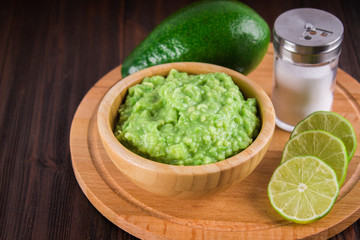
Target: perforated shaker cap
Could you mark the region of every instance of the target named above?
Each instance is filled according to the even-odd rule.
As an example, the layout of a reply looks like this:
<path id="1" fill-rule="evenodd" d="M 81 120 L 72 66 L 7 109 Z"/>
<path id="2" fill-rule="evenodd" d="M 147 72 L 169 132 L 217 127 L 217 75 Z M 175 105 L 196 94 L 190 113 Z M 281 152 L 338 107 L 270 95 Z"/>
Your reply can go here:
<path id="1" fill-rule="evenodd" d="M 274 49 L 278 55 L 280 57 L 294 63 L 317 64 L 327 62 L 339 56 L 341 49 L 341 45 L 343 38 L 344 29 L 340 20 L 333 15 L 323 10 L 308 8 L 301 8 L 290 10 L 281 14 L 274 23 L 273 38 Z"/>

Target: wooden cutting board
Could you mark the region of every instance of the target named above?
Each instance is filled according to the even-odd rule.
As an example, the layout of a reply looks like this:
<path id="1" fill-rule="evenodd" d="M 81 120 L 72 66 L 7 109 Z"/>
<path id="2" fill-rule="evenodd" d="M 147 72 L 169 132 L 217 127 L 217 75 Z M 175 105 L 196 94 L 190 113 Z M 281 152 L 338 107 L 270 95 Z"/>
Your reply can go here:
<path id="1" fill-rule="evenodd" d="M 280 217 L 271 206 L 267 196 L 267 185 L 274 170 L 279 165 L 282 150 L 290 134 L 277 128 L 270 147 L 263 160 L 250 176 L 241 182 L 234 185 L 224 192 L 205 198 L 193 200 L 177 200 L 155 196 L 139 188 L 131 182 L 120 172 L 115 167 L 104 150 L 97 131 L 96 116 L 98 105 L 105 94 L 121 77 L 119 66 L 100 79 L 86 95 L 80 104 L 73 119 L 70 136 L 70 144 L 73 167 L 78 183 L 89 200 L 98 210 L 102 214 L 114 224 L 138 238 L 147 239 L 274 239 L 295 239 L 308 238 L 325 239 L 331 237 L 345 229 L 360 217 L 360 149 L 358 148 L 348 168 L 347 178 L 342 187 L 337 201 L 330 213 L 324 218 L 314 223 L 306 225 L 301 225 L 288 222 Z M 339 68 L 338 73 L 333 110 L 347 118 L 354 126 L 359 143 L 360 141 L 360 83 Z M 257 69 L 248 76 L 262 86 L 270 96 L 272 85 L 272 75 L 273 53 L 271 45 L 265 57 Z"/>

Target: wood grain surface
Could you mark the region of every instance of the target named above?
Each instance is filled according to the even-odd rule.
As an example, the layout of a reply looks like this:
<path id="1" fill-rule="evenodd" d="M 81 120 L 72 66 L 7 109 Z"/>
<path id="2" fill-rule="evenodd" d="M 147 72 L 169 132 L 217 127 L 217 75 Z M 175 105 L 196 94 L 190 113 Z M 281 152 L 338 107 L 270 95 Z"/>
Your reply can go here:
<path id="1" fill-rule="evenodd" d="M 98 109 L 102 108 L 100 103 L 108 90 L 121 79 L 120 68 L 116 68 L 106 75 L 90 90 L 81 103 L 75 115 L 71 128 L 70 143 L 73 166 L 76 177 L 84 193 L 95 207 L 106 217 L 115 224 L 126 231 L 140 238 L 179 239 L 257 239 L 326 238 L 332 236 L 353 223 L 360 215 L 360 149 L 358 149 L 349 165 L 347 177 L 340 191 L 337 201 L 329 215 L 317 222 L 307 225 L 292 224 L 282 218 L 272 209 L 267 196 L 267 185 L 273 172 L 280 162 L 282 150 L 290 135 L 289 133 L 277 128 L 269 148 L 264 158 L 256 169 L 244 180 L 236 183 L 224 192 L 206 197 L 184 200 L 162 197 L 147 192 L 133 184 L 126 172 L 122 173 L 116 166 L 117 162 L 112 161 L 110 156 L 100 138 L 98 123 Z M 356 131 L 357 138 L 360 139 L 360 84 L 343 71 L 339 70 L 335 94 L 333 110 L 350 120 Z M 260 65 L 250 76 L 253 81 L 260 85 L 270 94 L 272 85 L 268 80 L 272 78 L 273 53 L 271 45 L 268 52 Z"/>
<path id="2" fill-rule="evenodd" d="M 162 20 L 173 12 L 189 4 L 194 0 L 165 1 L 129 0 L 109 1 L 81 0 L 77 1 L 63 0 L 46 1 L 4 0 L 0 2 L 0 171 L 0 239 L 137 239 L 119 228 L 97 211 L 82 191 L 72 170 L 69 141 L 71 123 L 78 106 L 86 94 L 101 77 L 120 64 L 135 46 Z M 279 0 L 268 1 L 254 0 L 242 1 L 257 11 L 268 23 L 271 28 L 277 16 L 287 10 L 300 7 L 314 7 L 333 13 L 344 23 L 345 35 L 339 66 L 355 79 L 360 80 L 360 8 L 356 1 L 326 0 L 283 1 Z M 360 239 L 360 223 L 358 219 L 354 224 L 348 227 L 342 225 L 341 232 L 331 239 Z"/>

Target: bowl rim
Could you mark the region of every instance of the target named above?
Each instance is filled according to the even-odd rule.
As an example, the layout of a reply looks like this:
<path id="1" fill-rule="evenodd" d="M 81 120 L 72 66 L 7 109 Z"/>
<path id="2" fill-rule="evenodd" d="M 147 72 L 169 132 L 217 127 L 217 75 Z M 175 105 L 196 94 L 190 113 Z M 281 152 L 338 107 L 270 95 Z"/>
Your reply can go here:
<path id="1" fill-rule="evenodd" d="M 228 68 L 213 64 L 196 62 L 178 62 L 174 63 L 169 63 L 158 65 L 141 70 L 130 75 L 120 80 L 112 86 L 108 92 L 104 96 L 100 103 L 97 114 L 97 118 L 98 132 L 106 151 L 110 151 L 114 154 L 121 156 L 122 160 L 126 161 L 143 169 L 150 171 L 155 171 L 163 174 L 175 172 L 180 175 L 191 175 L 206 174 L 220 170 L 227 170 L 233 167 L 241 164 L 251 159 L 258 154 L 261 149 L 265 148 L 272 138 L 275 128 L 275 111 L 269 96 L 266 93 L 259 85 L 242 74 L 238 72 Z M 127 89 L 137 81 L 141 82 L 145 76 L 161 75 L 165 75 L 158 72 L 168 72 L 174 68 L 180 71 L 192 73 L 186 70 L 190 65 L 197 68 L 197 70 L 205 73 L 216 72 L 224 72 L 233 78 L 237 78 L 246 86 L 250 88 L 256 96 L 261 120 L 261 128 L 259 134 L 255 139 L 246 149 L 235 155 L 218 162 L 204 165 L 186 166 L 172 165 L 158 162 L 140 156 L 123 146 L 116 138 L 112 131 L 110 122 L 108 119 L 108 114 L 116 96 L 119 96 L 124 89 L 126 89 L 122 101 L 127 93 Z M 216 71 L 211 70 L 216 68 Z M 242 89 L 240 89 L 245 96 Z"/>

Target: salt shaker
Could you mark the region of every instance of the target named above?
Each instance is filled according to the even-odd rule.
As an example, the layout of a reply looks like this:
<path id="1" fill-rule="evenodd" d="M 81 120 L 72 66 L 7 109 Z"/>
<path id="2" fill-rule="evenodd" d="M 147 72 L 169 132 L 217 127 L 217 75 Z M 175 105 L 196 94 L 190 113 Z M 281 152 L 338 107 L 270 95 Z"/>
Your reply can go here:
<path id="1" fill-rule="evenodd" d="M 340 20 L 332 14 L 321 10 L 309 8 L 301 8 L 288 11 L 280 15 L 275 21 L 273 33 L 274 57 L 274 75 L 272 96 L 271 96 L 275 110 L 277 126 L 287 131 L 292 131 L 295 125 L 304 118 L 315 111 L 330 111 L 332 106 L 334 93 L 337 69 L 344 29 Z"/>

